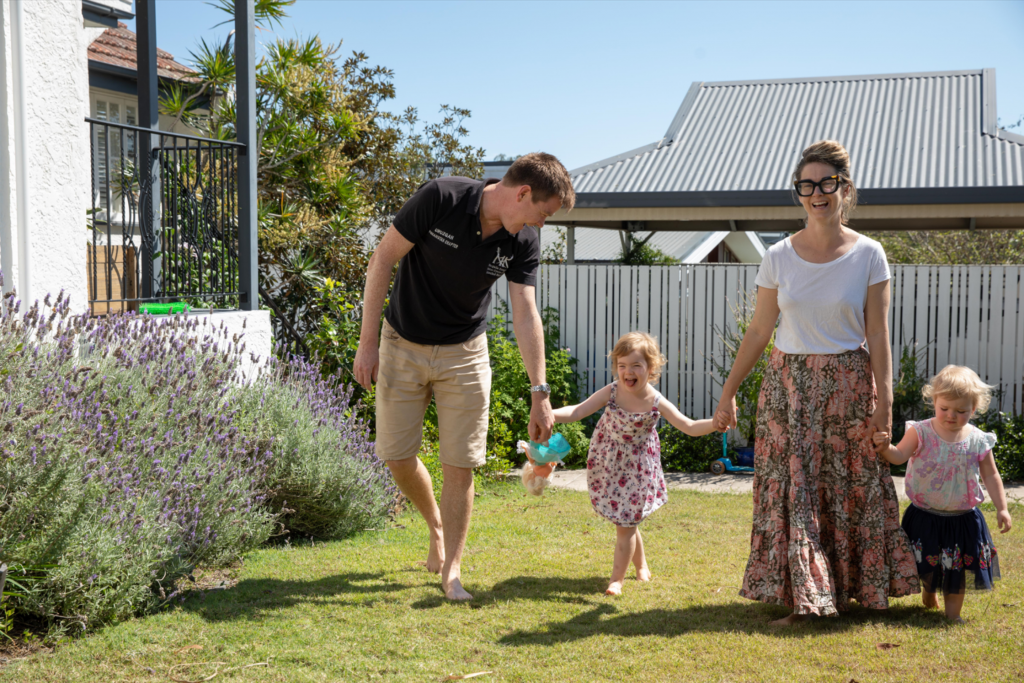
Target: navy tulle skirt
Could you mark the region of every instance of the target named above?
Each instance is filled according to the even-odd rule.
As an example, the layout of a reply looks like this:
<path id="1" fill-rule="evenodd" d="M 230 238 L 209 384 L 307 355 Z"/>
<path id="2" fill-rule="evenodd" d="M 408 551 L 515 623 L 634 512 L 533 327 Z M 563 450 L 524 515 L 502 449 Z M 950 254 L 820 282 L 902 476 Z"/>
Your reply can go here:
<path id="1" fill-rule="evenodd" d="M 991 590 L 995 580 L 1000 578 L 997 552 L 983 514 L 977 508 L 961 513 L 939 512 L 923 509 L 911 504 L 903 515 L 902 527 L 909 538 L 911 547 L 914 552 L 922 587 L 929 592 L 939 591 L 945 594 L 961 594 L 967 589 Z"/>

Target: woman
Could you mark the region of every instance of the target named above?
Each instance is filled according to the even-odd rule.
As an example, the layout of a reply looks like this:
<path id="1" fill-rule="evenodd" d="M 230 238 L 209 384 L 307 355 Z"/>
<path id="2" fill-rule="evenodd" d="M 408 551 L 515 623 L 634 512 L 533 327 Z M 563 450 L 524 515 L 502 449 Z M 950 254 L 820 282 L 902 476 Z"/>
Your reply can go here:
<path id="1" fill-rule="evenodd" d="M 792 615 L 771 623 L 785 627 L 813 615 L 835 615 L 855 599 L 868 608 L 887 609 L 889 598 L 919 592 L 916 568 L 908 541 L 899 524 L 897 498 L 887 463 L 878 456 L 871 437 L 876 430 L 891 434 L 892 364 L 887 325 L 890 275 L 884 251 L 878 243 L 851 230 L 845 223 L 856 204 L 856 188 L 851 178 L 849 155 L 840 143 L 825 140 L 806 148 L 793 176 L 794 188 L 807 217 L 806 228 L 768 249 L 755 281 L 759 288 L 754 316 L 741 344 L 715 416 L 716 428 L 736 427 L 736 391 L 765 348 L 779 320 L 775 344 L 761 388 L 755 434 L 754 518 L 749 559 L 740 596 L 792 608 Z"/>

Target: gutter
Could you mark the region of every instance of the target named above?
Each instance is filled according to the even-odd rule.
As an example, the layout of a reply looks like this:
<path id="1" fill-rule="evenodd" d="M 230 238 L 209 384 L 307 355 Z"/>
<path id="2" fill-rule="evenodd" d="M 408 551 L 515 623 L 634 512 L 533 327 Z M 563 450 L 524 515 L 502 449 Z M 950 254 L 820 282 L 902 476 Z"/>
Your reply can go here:
<path id="1" fill-rule="evenodd" d="M 82 12 L 84 20 L 98 26 L 104 26 L 110 28 L 117 28 L 118 20 L 128 20 L 133 19 L 135 15 L 133 13 L 115 9 L 101 2 L 94 0 L 82 0 Z"/>

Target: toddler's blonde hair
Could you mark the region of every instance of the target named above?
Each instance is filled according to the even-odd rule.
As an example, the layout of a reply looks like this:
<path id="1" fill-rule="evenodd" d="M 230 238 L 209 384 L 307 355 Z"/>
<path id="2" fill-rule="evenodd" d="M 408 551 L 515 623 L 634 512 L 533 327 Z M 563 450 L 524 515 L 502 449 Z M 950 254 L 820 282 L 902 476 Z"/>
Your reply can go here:
<path id="1" fill-rule="evenodd" d="M 617 360 L 622 357 L 638 350 L 647 363 L 649 375 L 648 383 L 653 385 L 657 383 L 661 375 L 661 368 L 667 361 L 666 357 L 661 353 L 657 340 L 649 334 L 642 332 L 635 331 L 624 334 L 619 338 L 609 356 L 611 362 L 613 374 L 617 375 Z"/>
<path id="2" fill-rule="evenodd" d="M 965 366 L 947 365 L 927 384 L 923 387 L 922 394 L 926 402 L 930 405 L 934 405 L 934 398 L 940 396 L 950 397 L 957 399 L 970 398 L 975 411 L 982 414 L 989 408 L 993 386 L 985 384 L 975 371 Z"/>

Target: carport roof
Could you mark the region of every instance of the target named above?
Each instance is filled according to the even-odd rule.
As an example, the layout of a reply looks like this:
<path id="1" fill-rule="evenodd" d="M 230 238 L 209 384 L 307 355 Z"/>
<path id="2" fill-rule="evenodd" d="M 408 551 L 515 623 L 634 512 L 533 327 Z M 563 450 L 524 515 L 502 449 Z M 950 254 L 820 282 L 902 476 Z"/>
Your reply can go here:
<path id="1" fill-rule="evenodd" d="M 1024 137 L 1001 129 L 997 126 L 995 69 L 706 83 L 693 83 L 663 138 L 646 146 L 571 171 L 579 208 L 794 206 L 789 177 L 802 149 L 818 139 L 835 139 L 843 143 L 851 154 L 853 176 L 865 204 L 896 204 L 1024 202 Z"/>

